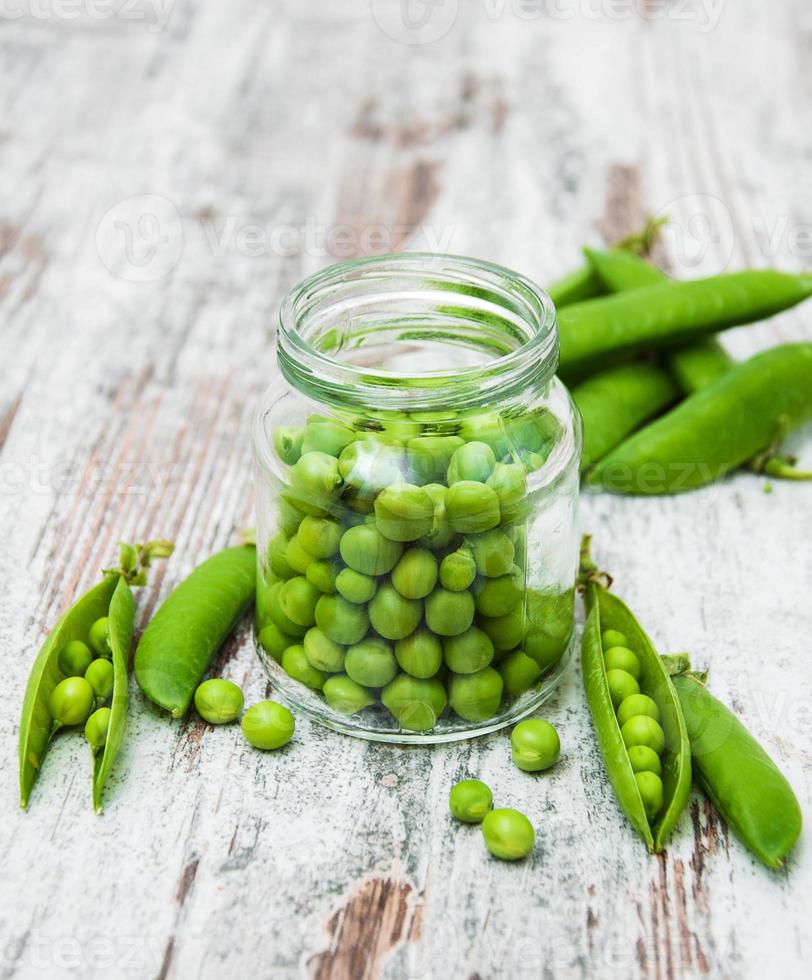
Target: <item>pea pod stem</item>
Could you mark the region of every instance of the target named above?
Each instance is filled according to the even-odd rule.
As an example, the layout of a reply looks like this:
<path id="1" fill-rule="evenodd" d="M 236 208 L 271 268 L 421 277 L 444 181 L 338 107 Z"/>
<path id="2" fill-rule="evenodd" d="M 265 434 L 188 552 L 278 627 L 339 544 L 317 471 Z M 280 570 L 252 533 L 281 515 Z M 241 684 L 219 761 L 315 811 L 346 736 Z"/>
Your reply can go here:
<path id="1" fill-rule="evenodd" d="M 690 751 L 685 722 L 670 678 L 650 639 L 626 605 L 607 590 L 612 580 L 597 569 L 590 555 L 590 539 L 586 535 L 582 542 L 580 581 L 588 614 L 582 642 L 582 668 L 584 685 L 597 738 L 616 797 L 626 815 L 652 852 L 661 851 L 686 805 L 690 791 L 691 772 Z M 664 805 L 653 825 L 649 822 L 612 703 L 603 656 L 602 635 L 606 629 L 618 630 L 628 638 L 630 647 L 642 663 L 642 686 L 658 706 L 666 739 L 663 771 Z"/>

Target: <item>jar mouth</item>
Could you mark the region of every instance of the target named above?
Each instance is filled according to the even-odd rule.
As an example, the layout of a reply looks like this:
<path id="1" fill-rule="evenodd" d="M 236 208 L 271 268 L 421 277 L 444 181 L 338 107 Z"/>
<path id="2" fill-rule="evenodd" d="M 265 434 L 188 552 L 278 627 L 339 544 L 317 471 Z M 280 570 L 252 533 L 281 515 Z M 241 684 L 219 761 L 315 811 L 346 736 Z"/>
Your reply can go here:
<path id="1" fill-rule="evenodd" d="M 281 372 L 294 386 L 318 400 L 386 409 L 412 410 L 448 407 L 451 401 L 471 407 L 504 400 L 531 383 L 542 384 L 552 377 L 559 361 L 555 309 L 546 293 L 525 277 L 505 267 L 476 259 L 444 254 L 412 252 L 372 257 L 333 265 L 301 282 L 285 298 L 280 313 L 278 356 Z"/>

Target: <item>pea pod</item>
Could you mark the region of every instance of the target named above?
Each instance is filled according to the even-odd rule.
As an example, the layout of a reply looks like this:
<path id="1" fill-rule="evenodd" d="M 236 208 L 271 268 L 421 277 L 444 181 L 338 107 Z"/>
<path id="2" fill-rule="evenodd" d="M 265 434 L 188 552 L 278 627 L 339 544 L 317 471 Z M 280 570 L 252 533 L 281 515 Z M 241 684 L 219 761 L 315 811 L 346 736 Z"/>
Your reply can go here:
<path id="1" fill-rule="evenodd" d="M 711 384 L 733 367 L 735 362 L 716 339 L 709 339 L 669 352 L 665 358 L 665 366 L 682 392 L 691 394 Z M 665 279 L 664 274 L 654 265 L 630 252 L 584 250 L 589 262 L 607 290 L 611 293 L 640 288 Z M 771 451 L 755 456 L 745 464 L 753 471 L 784 479 L 807 480 L 812 478 L 812 473 L 795 469 L 795 457 Z M 602 421 L 609 408 L 614 409 L 614 402 L 610 405 L 594 405 L 594 416 Z M 616 398 L 620 398 L 624 390 L 620 381 Z M 651 411 L 652 416 L 659 410 L 655 408 Z M 634 425 L 624 435 L 633 431 Z"/>
<path id="2" fill-rule="evenodd" d="M 181 717 L 187 712 L 196 689 L 204 673 L 227 636 L 235 627 L 253 600 L 256 586 L 256 548 L 250 544 L 223 550 L 200 565 L 170 593 L 151 620 L 139 641 L 134 660 L 135 677 L 142 691 L 154 703 L 170 711 L 174 717 Z"/>
<path id="3" fill-rule="evenodd" d="M 616 493 L 649 495 L 680 492 L 705 485 L 763 452 L 769 452 L 777 441 L 812 417 L 812 342 L 787 344 L 769 349 L 734 367 L 711 384 L 692 395 L 670 412 L 632 436 L 605 457 L 591 472 L 588 481 Z"/>
<path id="4" fill-rule="evenodd" d="M 173 546 L 167 542 L 157 541 L 140 546 L 121 545 L 121 567 L 104 571 L 104 579 L 82 596 L 65 612 L 47 638 L 32 667 L 24 697 L 19 732 L 20 799 L 22 808 L 27 806 L 51 739 L 61 726 L 52 716 L 50 702 L 55 689 L 65 679 L 59 664 L 60 653 L 70 641 L 86 642 L 92 626 L 100 620 L 107 618 L 110 651 L 113 667 L 113 683 L 110 720 L 103 748 L 94 754 L 93 790 L 93 806 L 100 811 L 104 784 L 112 768 L 124 736 L 128 700 L 127 687 L 127 668 L 134 621 L 135 606 L 130 586 L 145 584 L 146 570 L 153 558 L 170 556 Z"/>
<path id="5" fill-rule="evenodd" d="M 680 702 L 691 746 L 692 761 L 705 790 L 720 814 L 746 847 L 770 868 L 779 868 L 799 837 L 802 825 L 802 815 L 798 801 L 790 785 L 767 753 L 730 710 L 708 692 L 700 680 L 688 673 L 671 678 Z"/>
<path id="6" fill-rule="evenodd" d="M 641 362 L 611 368 L 592 376 L 573 388 L 572 395 L 584 422 L 584 436 L 581 466 L 582 471 L 595 463 L 618 445 L 633 431 L 676 401 L 679 394 L 678 387 L 667 372 L 655 364 Z"/>
<path id="7" fill-rule="evenodd" d="M 557 309 L 603 295 L 608 291 L 618 291 L 607 285 L 591 258 L 592 250 L 584 248 L 584 253 L 588 259 L 586 263 L 547 287 L 547 292 Z M 607 262 L 616 256 L 618 263 L 623 268 L 624 258 L 629 257 L 633 267 L 642 261 L 635 257 L 648 254 L 655 242 L 665 219 L 650 219 L 641 230 L 620 240 L 612 248 L 599 253 L 608 257 Z"/>
<path id="8" fill-rule="evenodd" d="M 588 613 L 582 641 L 582 668 L 584 685 L 595 730 L 608 774 L 620 806 L 651 852 L 660 852 L 688 802 L 691 780 L 691 759 L 687 731 L 678 700 L 667 671 L 651 641 L 627 606 L 607 590 L 589 555 L 589 538 L 585 537 L 582 547 L 581 578 Z M 664 735 L 662 758 L 663 802 L 656 819 L 650 822 L 617 716 L 607 676 L 602 636 L 608 631 L 616 631 L 623 635 L 639 661 L 641 670 L 639 687 L 657 706 Z"/>
<path id="9" fill-rule="evenodd" d="M 795 275 L 772 270 L 747 270 L 685 282 L 667 282 L 620 293 L 604 298 L 575 304 L 559 312 L 560 353 L 559 372 L 565 380 L 576 379 L 608 363 L 626 360 L 648 351 L 678 347 L 729 327 L 761 320 L 791 307 L 812 295 L 812 274 Z"/>

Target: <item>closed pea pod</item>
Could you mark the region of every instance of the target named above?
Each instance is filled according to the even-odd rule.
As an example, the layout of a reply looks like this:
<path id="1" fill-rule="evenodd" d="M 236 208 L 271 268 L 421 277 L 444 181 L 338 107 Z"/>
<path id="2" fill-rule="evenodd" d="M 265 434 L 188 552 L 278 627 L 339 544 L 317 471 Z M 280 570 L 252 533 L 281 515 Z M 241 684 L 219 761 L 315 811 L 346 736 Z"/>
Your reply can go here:
<path id="1" fill-rule="evenodd" d="M 664 365 L 680 390 L 689 395 L 713 383 L 736 364 L 717 340 L 711 338 L 668 352 L 664 359 Z M 666 278 L 656 266 L 628 253 L 585 251 L 591 265 L 607 289 L 612 293 L 641 287 Z M 796 470 L 794 457 L 770 451 L 759 454 L 746 463 L 749 469 L 779 478 L 804 480 L 812 478 L 812 473 Z M 589 421 L 595 428 L 608 425 L 607 413 L 601 414 L 601 405 L 586 404 L 586 412 L 582 411 L 585 421 L 585 457 L 587 448 Z M 662 370 L 653 365 L 646 365 L 653 373 Z M 649 412 L 651 416 L 666 405 Z M 573 396 L 578 403 L 577 387 Z M 612 375 L 611 370 L 604 374 Z"/>
<path id="2" fill-rule="evenodd" d="M 31 671 L 24 698 L 19 731 L 19 753 L 21 806 L 26 807 L 50 741 L 61 725 L 51 711 L 55 692 L 64 679 L 59 660 L 67 667 L 64 651 L 69 644 L 81 641 L 87 645 L 91 628 L 101 620 L 106 620 L 105 631 L 110 661 L 95 661 L 87 667 L 90 678 L 72 678 L 83 683 L 80 691 L 69 692 L 72 704 L 56 710 L 70 712 L 76 708 L 76 697 L 84 698 L 86 688 L 90 693 L 90 706 L 111 697 L 110 712 L 102 741 L 100 727 L 94 723 L 94 733 L 100 733 L 94 740 L 93 803 L 96 810 L 101 810 L 102 792 L 124 737 L 128 701 L 127 668 L 134 622 L 135 605 L 130 586 L 145 584 L 146 570 L 155 558 L 169 557 L 173 546 L 166 541 L 155 541 L 141 546 L 120 545 L 120 568 L 105 571 L 105 577 L 71 606 L 58 622 L 41 649 Z M 71 718 L 72 723 L 84 722 L 90 713 L 83 708 Z"/>
<path id="3" fill-rule="evenodd" d="M 612 360 L 628 359 L 646 351 L 679 346 L 727 328 L 764 319 L 791 307 L 812 295 L 812 275 L 795 275 L 772 270 L 749 270 L 685 282 L 668 282 L 616 294 L 603 299 L 577 304 L 561 311 L 558 318 L 561 347 L 559 374 L 566 380 L 580 377 Z"/>
<path id="4" fill-rule="evenodd" d="M 244 545 L 221 551 L 201 564 L 169 594 L 149 623 L 137 647 L 134 663 L 135 677 L 144 694 L 156 704 L 170 711 L 175 718 L 186 713 L 203 675 L 227 636 L 235 627 L 253 599 L 256 586 L 256 549 L 252 546 Z"/>
<path id="5" fill-rule="evenodd" d="M 602 460 L 590 474 L 589 481 L 615 493 L 646 494 L 675 493 L 706 485 L 770 447 L 789 431 L 812 418 L 812 343 L 793 343 L 772 348 L 736 366 L 708 387 L 695 393 L 670 412 L 628 439 Z"/>
<path id="6" fill-rule="evenodd" d="M 684 809 L 690 792 L 691 774 L 691 756 L 685 722 L 677 697 L 666 670 L 650 640 L 626 605 L 604 587 L 589 556 L 589 541 L 587 537 L 582 548 L 581 574 L 588 613 L 582 643 L 582 668 L 584 685 L 596 734 L 609 777 L 620 806 L 651 852 L 660 852 Z M 640 665 L 640 689 L 654 702 L 660 714 L 660 723 L 648 715 L 632 716 L 621 729 L 605 663 L 602 634 L 606 630 L 618 631 L 628 641 Z M 631 761 L 630 752 L 638 759 L 642 755 L 630 746 L 651 748 L 655 758 L 661 759 L 662 776 L 648 769 L 662 784 L 662 803 L 658 806 L 656 783 L 650 779 L 638 780 L 641 771 Z M 636 696 L 633 686 L 626 696 Z M 623 731 L 633 722 L 633 732 Z M 637 681 L 628 674 L 635 687 Z"/>
<path id="7" fill-rule="evenodd" d="M 692 761 L 704 788 L 720 814 L 747 848 L 770 868 L 780 868 L 800 835 L 802 823 L 801 809 L 792 788 L 767 753 L 730 710 L 709 693 L 696 677 L 686 674 L 672 678 L 684 715 L 691 747 Z"/>

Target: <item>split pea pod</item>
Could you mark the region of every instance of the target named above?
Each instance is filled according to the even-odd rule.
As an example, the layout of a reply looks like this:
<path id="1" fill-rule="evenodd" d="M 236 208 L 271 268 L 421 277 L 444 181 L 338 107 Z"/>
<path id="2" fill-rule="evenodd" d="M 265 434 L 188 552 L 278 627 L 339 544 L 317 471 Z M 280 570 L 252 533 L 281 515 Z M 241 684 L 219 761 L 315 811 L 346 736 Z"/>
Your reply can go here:
<path id="1" fill-rule="evenodd" d="M 812 342 L 779 345 L 736 365 L 710 385 L 696 392 L 671 411 L 632 436 L 601 460 L 589 476 L 589 482 L 615 493 L 646 495 L 681 492 L 708 484 L 762 452 L 768 452 L 793 429 L 812 419 Z"/>
<path id="2" fill-rule="evenodd" d="M 256 586 L 256 548 L 250 544 L 223 550 L 201 564 L 169 594 L 147 626 L 136 649 L 134 671 L 139 687 L 150 700 L 171 712 L 174 717 L 181 717 L 187 712 L 198 684 L 222 643 L 237 624 L 253 600 Z"/>
<path id="3" fill-rule="evenodd" d="M 683 393 L 689 395 L 711 384 L 733 367 L 736 363 L 716 339 L 711 338 L 666 353 L 663 364 Z M 640 288 L 653 282 L 666 280 L 664 274 L 655 266 L 641 257 L 625 252 L 584 249 L 589 261 L 605 287 L 611 293 Z M 795 469 L 795 457 L 771 451 L 758 455 L 746 464 L 751 470 L 779 478 L 802 480 L 812 479 L 812 473 Z M 589 406 L 600 419 L 613 406 L 605 404 Z M 657 413 L 655 408 L 649 417 Z M 623 436 L 634 430 L 630 428 Z"/>
<path id="4" fill-rule="evenodd" d="M 781 867 L 785 858 L 800 836 L 802 821 L 800 806 L 791 786 L 767 753 L 730 710 L 708 692 L 700 680 L 688 673 L 671 678 L 681 705 L 690 742 L 693 766 L 714 806 L 744 845 L 766 865 L 774 869 Z"/>
<path id="5" fill-rule="evenodd" d="M 677 823 L 689 798 L 691 781 L 691 757 L 686 727 L 673 685 L 652 642 L 626 605 L 606 589 L 589 554 L 589 537 L 585 538 L 582 547 L 581 577 L 588 614 L 582 641 L 582 663 L 583 681 L 596 735 L 609 778 L 620 806 L 651 852 L 659 852 Z"/>
<path id="6" fill-rule="evenodd" d="M 763 319 L 787 309 L 812 295 L 812 275 L 797 275 L 771 270 L 748 270 L 684 282 L 665 282 L 573 305 L 559 311 L 560 353 L 559 373 L 566 380 L 577 379 L 596 369 L 649 351 L 676 348 L 727 328 Z"/>
<path id="7" fill-rule="evenodd" d="M 124 738 L 128 701 L 128 661 L 134 623 L 135 605 L 130 585 L 145 585 L 146 571 L 153 559 L 170 555 L 173 547 L 169 542 L 155 541 L 144 545 L 120 545 L 120 568 L 105 570 L 103 580 L 78 599 L 63 615 L 47 638 L 32 667 L 24 697 L 19 730 L 20 797 L 22 807 L 26 807 L 52 738 L 60 729 L 84 724 L 94 709 L 109 710 L 105 726 L 93 745 L 93 806 L 101 811 L 103 788 Z"/>

